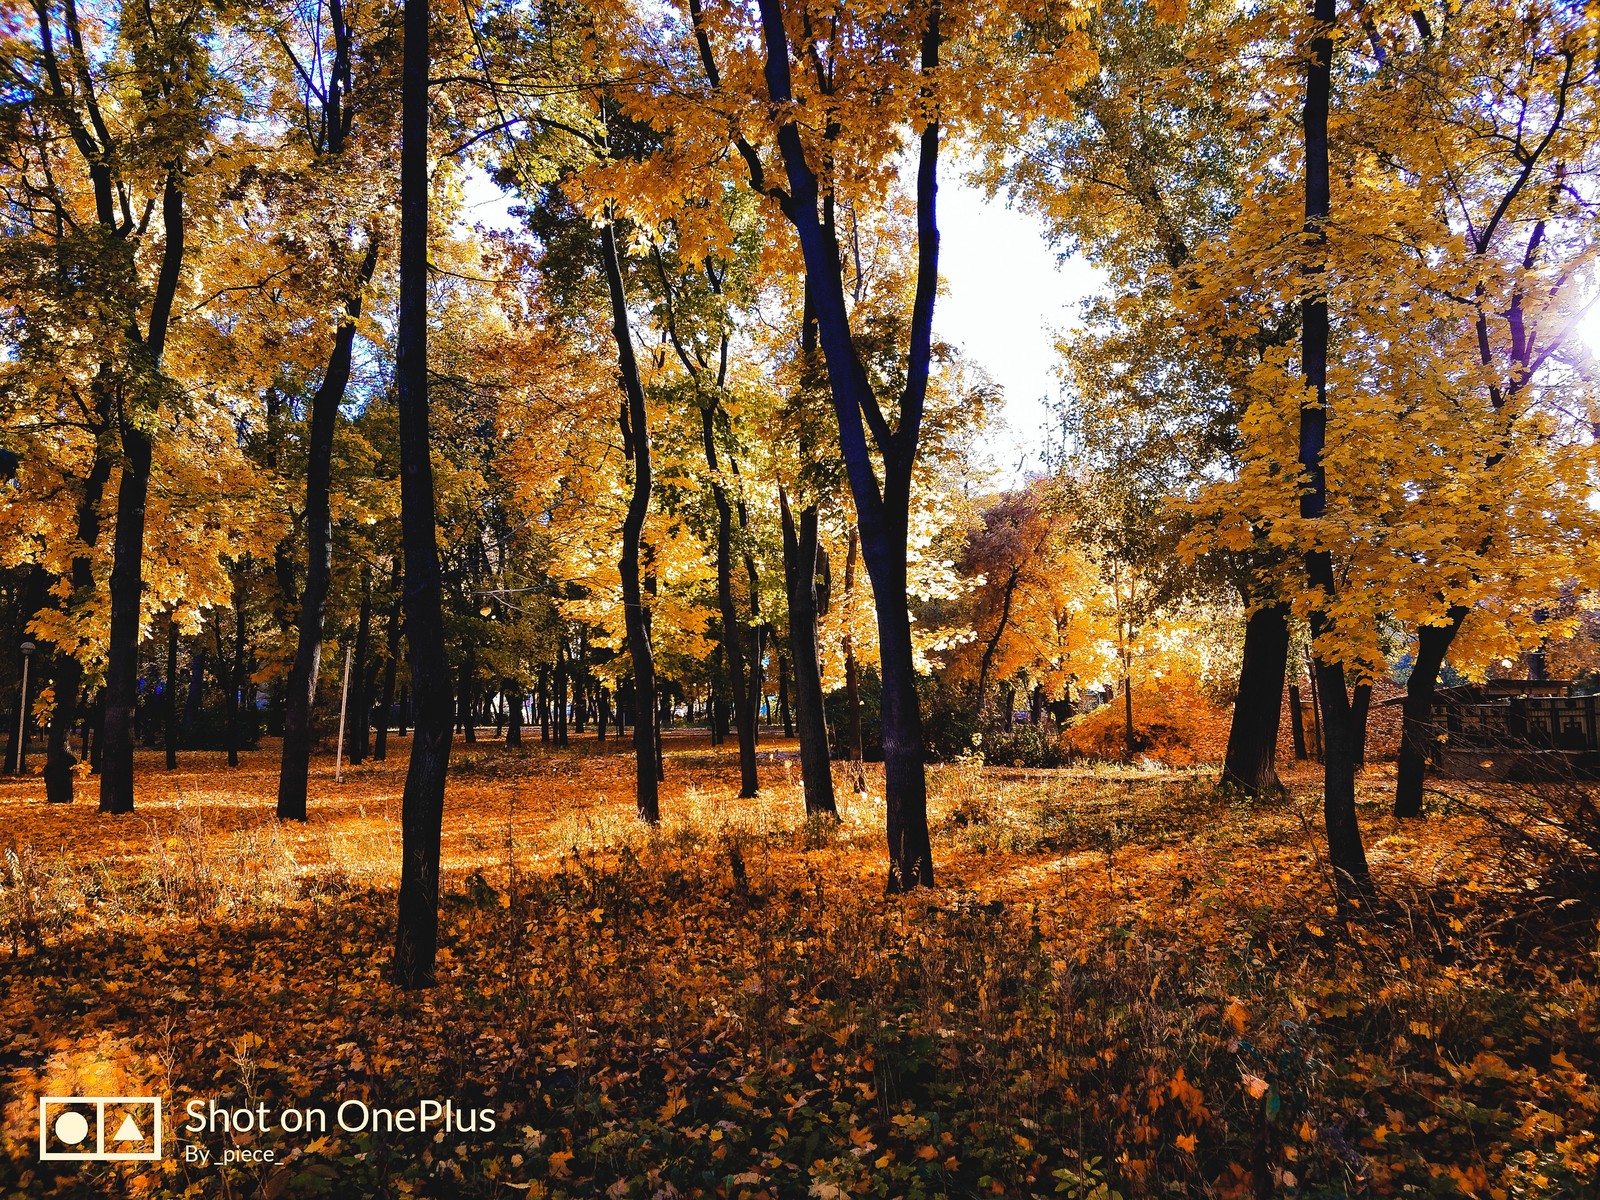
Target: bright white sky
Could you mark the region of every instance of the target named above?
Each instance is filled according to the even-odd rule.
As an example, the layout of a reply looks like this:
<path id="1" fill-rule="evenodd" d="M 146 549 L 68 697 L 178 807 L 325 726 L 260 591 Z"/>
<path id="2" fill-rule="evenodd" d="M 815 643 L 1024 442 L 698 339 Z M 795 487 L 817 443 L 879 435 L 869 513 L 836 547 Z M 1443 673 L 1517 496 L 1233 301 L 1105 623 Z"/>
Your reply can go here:
<path id="1" fill-rule="evenodd" d="M 1004 393 L 1000 416 L 986 443 L 1000 476 L 1008 482 L 1041 465 L 1050 398 L 1055 396 L 1056 333 L 1074 322 L 1078 302 L 1096 287 L 1097 271 L 1076 258 L 1057 268 L 1057 256 L 1033 216 L 1008 208 L 1002 196 L 990 201 L 981 190 L 948 176 L 940 185 L 941 272 L 947 288 L 934 307 L 937 336 L 962 348 L 968 360 L 983 368 Z M 475 170 L 465 187 L 470 222 L 501 227 L 511 226 L 506 195 Z"/>

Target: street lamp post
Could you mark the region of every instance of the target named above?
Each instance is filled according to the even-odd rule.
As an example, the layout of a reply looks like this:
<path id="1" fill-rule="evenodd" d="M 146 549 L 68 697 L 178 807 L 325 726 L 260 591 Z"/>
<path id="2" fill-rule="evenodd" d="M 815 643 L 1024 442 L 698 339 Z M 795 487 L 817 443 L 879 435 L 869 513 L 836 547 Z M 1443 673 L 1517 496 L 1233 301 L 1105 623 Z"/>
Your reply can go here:
<path id="1" fill-rule="evenodd" d="M 15 762 L 15 774 L 19 775 L 23 774 L 25 763 L 25 747 L 28 692 L 28 673 L 31 656 L 36 648 L 35 644 L 29 641 L 23 641 L 20 646 L 22 658 L 21 693 L 19 703 L 17 744 Z"/>

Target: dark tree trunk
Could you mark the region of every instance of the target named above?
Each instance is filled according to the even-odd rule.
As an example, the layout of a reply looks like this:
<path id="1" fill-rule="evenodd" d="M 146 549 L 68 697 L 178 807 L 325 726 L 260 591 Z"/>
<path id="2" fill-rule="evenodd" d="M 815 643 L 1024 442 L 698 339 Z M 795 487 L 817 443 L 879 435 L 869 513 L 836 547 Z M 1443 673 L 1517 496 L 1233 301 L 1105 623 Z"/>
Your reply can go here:
<path id="1" fill-rule="evenodd" d="M 784 552 L 785 581 L 789 611 L 790 648 L 795 671 L 795 701 L 800 737 L 800 757 L 805 804 L 808 815 L 837 813 L 833 787 L 817 641 L 818 600 L 816 582 L 818 547 L 818 511 L 815 503 L 802 510 L 798 534 L 783 488 L 779 492 Z"/>
<path id="2" fill-rule="evenodd" d="M 541 666 L 538 673 L 536 697 L 536 705 L 541 727 L 541 742 L 548 743 L 550 739 L 550 708 L 548 694 L 549 685 L 548 681 L 549 667 Z"/>
<path id="3" fill-rule="evenodd" d="M 312 397 L 307 438 L 307 470 L 305 520 L 307 551 L 307 572 L 300 605 L 296 651 L 287 686 L 277 806 L 278 819 L 306 820 L 312 713 L 320 667 L 332 558 L 330 498 L 332 449 L 340 409 L 349 381 L 357 322 L 362 308 L 362 295 L 376 268 L 379 244 L 373 232 L 355 284 L 346 303 L 346 318 L 338 328 L 323 380 Z"/>
<path id="4" fill-rule="evenodd" d="M 154 397 L 150 402 L 133 405 L 142 411 L 125 414 L 121 420 L 122 465 L 109 586 L 110 614 L 105 686 L 102 690 L 101 770 L 99 807 L 102 812 L 123 814 L 134 811 L 134 724 L 138 682 L 137 658 L 143 589 L 142 562 L 147 500 L 153 448 L 144 420 L 155 417 L 160 401 Z M 185 237 L 185 209 L 183 185 L 174 166 L 167 171 L 162 204 L 165 240 L 146 337 L 140 338 L 136 326 L 129 329 L 135 352 L 153 377 L 159 377 L 172 306 L 180 280 Z"/>
<path id="5" fill-rule="evenodd" d="M 79 700 L 83 687 L 84 669 L 77 656 L 58 647 L 54 656 L 56 700 L 50 726 L 44 775 L 47 800 L 52 803 L 70 803 L 74 796 L 73 769 L 79 760 L 70 751 L 71 732 L 80 715 Z M 73 613 L 89 599 L 95 589 L 91 553 L 98 542 L 101 526 L 99 508 L 113 465 L 111 457 L 98 449 L 77 508 L 77 534 L 84 551 L 74 556 L 71 566 L 72 591 L 68 603 L 68 613 Z"/>
<path id="6" fill-rule="evenodd" d="M 1304 724 L 1301 695 L 1298 685 L 1292 683 L 1287 686 L 1290 709 L 1291 731 L 1293 750 L 1295 758 L 1302 761 L 1307 759 L 1307 747 L 1304 732 Z"/>
<path id="7" fill-rule="evenodd" d="M 795 726 L 790 701 L 789 685 L 790 665 L 788 656 L 781 653 L 778 656 L 778 701 L 779 713 L 785 738 L 795 737 Z"/>
<path id="8" fill-rule="evenodd" d="M 641 819 L 652 825 L 659 821 L 658 775 L 660 768 L 655 722 L 655 670 L 641 582 L 640 555 L 644 525 L 649 505 L 652 475 L 648 415 L 628 323 L 628 312 L 614 227 L 608 220 L 601 230 L 602 255 L 608 283 L 620 374 L 627 399 L 620 414 L 625 453 L 634 466 L 630 502 L 624 522 L 619 569 L 623 594 L 625 627 L 633 669 L 637 808 Z"/>
<path id="9" fill-rule="evenodd" d="M 477 715 L 475 703 L 476 679 L 476 646 L 469 648 L 460 669 L 459 676 L 458 718 L 466 744 L 476 744 L 476 725 Z"/>
<path id="10" fill-rule="evenodd" d="M 362 572 L 362 597 L 359 610 L 353 669 L 354 684 L 347 716 L 351 724 L 349 742 L 349 761 L 352 766 L 360 765 L 370 754 L 370 729 L 371 683 L 369 679 L 372 604 L 370 567 L 364 566 Z"/>
<path id="11" fill-rule="evenodd" d="M 227 681 L 227 750 L 229 767 L 237 767 L 239 762 L 240 720 L 248 643 L 246 630 L 242 578 L 236 574 L 234 579 L 233 600 L 235 635 Z M 218 623 L 218 661 L 222 661 L 220 627 Z"/>
<path id="12" fill-rule="evenodd" d="M 508 748 L 522 746 L 523 711 L 524 694 L 519 684 L 507 679 L 503 686 L 508 703 L 506 742 Z"/>
<path id="13" fill-rule="evenodd" d="M 1352 756 L 1352 768 L 1358 772 L 1366 766 L 1366 749 L 1368 722 L 1372 689 L 1371 683 L 1362 683 L 1351 689 L 1351 713 L 1353 733 Z"/>
<path id="14" fill-rule="evenodd" d="M 163 716 L 166 769 L 171 770 L 177 767 L 178 721 L 176 696 L 179 637 L 179 628 L 174 614 L 169 613 L 165 684 L 163 692 Z"/>
<path id="15" fill-rule="evenodd" d="M 1303 122 L 1305 157 L 1305 297 L 1301 306 L 1302 340 L 1301 358 L 1307 393 L 1299 412 L 1299 463 L 1307 482 L 1300 496 L 1300 517 L 1317 522 L 1326 512 L 1327 490 L 1323 457 L 1327 442 L 1327 380 L 1329 320 L 1325 272 L 1326 227 L 1331 207 L 1328 131 L 1331 88 L 1332 28 L 1335 18 L 1335 0 L 1314 0 L 1313 17 L 1320 27 L 1309 48 Z M 1369 886 L 1369 873 L 1355 806 L 1353 757 L 1355 736 L 1343 664 L 1317 655 L 1314 675 L 1323 729 L 1324 817 L 1331 865 L 1340 894 L 1365 892 Z M 1338 592 L 1330 550 L 1313 548 L 1304 555 L 1308 584 L 1331 602 Z M 1313 642 L 1333 631 L 1326 609 L 1316 609 L 1310 615 Z"/>
<path id="16" fill-rule="evenodd" d="M 103 694 L 99 811 L 122 815 L 134 811 L 134 726 L 138 679 L 137 662 L 142 589 L 142 560 L 146 508 L 153 447 L 147 435 L 133 424 L 125 424 L 121 438 L 124 450 L 113 544 L 113 565 L 109 585 L 111 608 L 105 683 Z"/>
<path id="17" fill-rule="evenodd" d="M 1013 713 L 1015 702 L 1015 686 L 1008 682 L 999 687 L 999 697 L 1001 708 L 1002 728 L 1005 733 L 1013 733 Z"/>
<path id="18" fill-rule="evenodd" d="M 405 0 L 402 90 L 400 301 L 396 333 L 405 614 L 413 693 L 416 699 L 415 727 L 402 802 L 402 861 L 394 967 L 396 983 L 405 989 L 433 984 L 438 928 L 439 866 L 445 786 L 451 747 L 451 691 L 442 614 L 442 596 L 430 444 L 427 363 L 429 0 Z"/>
<path id="19" fill-rule="evenodd" d="M 1124 674 L 1122 686 L 1124 700 L 1125 752 L 1130 762 L 1136 753 L 1136 743 L 1131 686 L 1131 677 L 1126 654 L 1124 660 Z"/>
<path id="20" fill-rule="evenodd" d="M 732 506 L 721 478 L 714 433 L 715 407 L 709 403 L 701 406 L 702 448 L 711 472 L 713 498 L 717 512 L 717 535 L 715 560 L 722 646 L 734 696 L 734 716 L 739 746 L 740 798 L 754 798 L 759 788 L 756 765 L 757 715 L 754 708 L 755 698 L 742 682 L 745 672 L 745 660 L 740 621 L 732 589 Z"/>
<path id="21" fill-rule="evenodd" d="M 568 662 L 566 654 L 565 629 L 556 643 L 556 659 L 554 673 L 553 712 L 553 737 L 556 745 L 565 746 L 569 745 L 568 730 Z"/>
<path id="22" fill-rule="evenodd" d="M 397 598 L 390 610 L 387 626 L 385 658 L 383 668 L 379 720 L 375 734 L 373 753 L 375 761 L 386 761 L 388 735 L 392 709 L 395 701 L 396 681 L 401 622 L 401 603 Z"/>
<path id="23" fill-rule="evenodd" d="M 846 633 L 843 639 L 846 693 L 845 751 L 849 761 L 852 791 L 858 795 L 865 794 L 866 788 L 863 761 L 863 729 L 859 682 L 859 669 L 850 634 Z M 853 526 L 850 531 L 844 578 L 844 588 L 847 599 L 851 596 L 855 582 L 854 573 L 858 550 L 858 535 Z"/>
<path id="24" fill-rule="evenodd" d="M 1239 681 L 1221 781 L 1248 796 L 1265 796 L 1283 792 L 1276 770 L 1276 753 L 1289 649 L 1288 607 L 1276 602 L 1256 608 L 1247 619 Z"/>
<path id="25" fill-rule="evenodd" d="M 1418 632 L 1418 651 L 1408 680 L 1406 695 L 1402 703 L 1402 735 L 1397 764 L 1394 815 L 1399 818 L 1412 818 L 1420 815 L 1427 767 L 1433 754 L 1435 732 L 1432 721 L 1432 708 L 1439 674 L 1449 649 L 1467 614 L 1467 608 L 1454 606 L 1449 610 L 1447 624 L 1420 626 Z"/>
<path id="26" fill-rule="evenodd" d="M 596 717 L 596 724 L 597 742 L 602 743 L 606 740 L 609 717 L 609 711 L 610 699 L 608 689 L 597 684 L 595 693 L 597 706 Z"/>
<path id="27" fill-rule="evenodd" d="M 859 522 L 863 556 L 873 584 L 880 643 L 889 891 L 897 892 L 934 882 L 927 821 L 923 734 L 907 603 L 907 539 L 912 481 L 932 359 L 932 322 L 938 282 L 937 173 L 941 125 L 931 113 L 920 131 L 916 189 L 917 266 L 904 385 L 897 404 L 898 426 L 890 429 L 851 329 L 834 218 L 834 201 L 806 156 L 793 101 L 789 40 L 780 0 L 759 0 L 765 46 L 764 71 L 770 102 L 782 116 L 775 135 L 789 186 L 783 209 L 795 230 L 804 261 L 839 430 L 841 451 Z M 939 70 L 939 8 L 930 8 L 921 41 L 921 71 L 930 78 Z M 882 464 L 882 484 L 868 438 L 870 432 Z"/>

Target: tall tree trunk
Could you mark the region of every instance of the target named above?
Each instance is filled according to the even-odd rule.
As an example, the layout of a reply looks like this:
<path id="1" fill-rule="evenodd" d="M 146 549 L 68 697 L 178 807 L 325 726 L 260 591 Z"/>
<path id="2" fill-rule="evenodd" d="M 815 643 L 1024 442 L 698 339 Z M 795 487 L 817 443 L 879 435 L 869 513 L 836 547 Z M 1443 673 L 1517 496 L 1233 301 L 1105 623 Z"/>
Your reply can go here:
<path id="1" fill-rule="evenodd" d="M 628 324 L 628 311 L 614 226 L 608 219 L 601 229 L 601 246 L 610 297 L 619 370 L 627 399 L 620 414 L 625 453 L 633 465 L 632 491 L 624 525 L 619 569 L 623 594 L 625 627 L 633 669 L 637 808 L 641 819 L 652 825 L 659 821 L 658 756 L 655 723 L 655 670 L 641 583 L 640 556 L 643 529 L 649 506 L 652 476 L 648 414 Z"/>
<path id="2" fill-rule="evenodd" d="M 791 707 L 789 687 L 790 669 L 789 657 L 781 652 L 778 656 L 778 711 L 785 738 L 795 737 L 795 726 Z"/>
<path id="3" fill-rule="evenodd" d="M 784 490 L 780 487 L 779 493 L 784 551 L 785 580 L 789 612 L 790 647 L 795 677 L 795 703 L 800 739 L 800 757 L 805 804 L 808 815 L 837 813 L 831 770 L 818 650 L 817 627 L 818 603 L 816 580 L 818 545 L 818 511 L 815 503 L 802 509 L 798 534 Z"/>
<path id="4" fill-rule="evenodd" d="M 386 649 L 383 670 L 379 720 L 374 738 L 373 756 L 375 761 L 386 762 L 388 733 L 395 697 L 401 618 L 401 601 L 397 598 L 391 607 L 387 624 Z"/>
<path id="5" fill-rule="evenodd" d="M 107 662 L 103 697 L 99 810 L 105 813 L 124 814 L 134 811 L 134 728 L 138 678 L 137 664 L 142 594 L 142 560 L 146 507 L 153 449 L 150 439 L 139 427 L 126 422 L 121 436 L 124 450 L 113 541 L 113 564 L 109 586 L 111 605 Z"/>
<path id="6" fill-rule="evenodd" d="M 189 682 L 186 694 L 184 712 L 180 727 L 180 745 L 186 744 L 192 748 L 194 735 L 203 705 L 206 673 L 206 653 L 198 635 L 192 640 L 190 648 Z"/>
<path id="7" fill-rule="evenodd" d="M 607 688 L 597 685 L 596 691 L 597 711 L 596 726 L 597 742 L 604 743 L 606 739 L 609 717 L 610 696 Z"/>
<path id="8" fill-rule="evenodd" d="M 368 664 L 371 648 L 372 586 L 370 566 L 364 564 L 361 572 L 362 588 L 354 653 L 353 675 L 354 683 L 347 717 L 351 724 L 349 744 L 349 761 L 352 766 L 360 765 L 370 752 L 369 730 L 370 722 L 371 692 L 368 680 Z"/>
<path id="9" fill-rule="evenodd" d="M 415 727 L 402 802 L 402 861 L 394 967 L 396 983 L 407 989 L 433 984 L 437 942 L 440 848 L 446 776 L 451 748 L 450 672 L 446 654 L 430 440 L 427 363 L 429 0 L 405 0 L 402 94 L 400 300 L 397 327 L 397 383 L 401 472 L 401 520 L 404 555 L 405 615 L 413 694 L 416 698 Z"/>
<path id="10" fill-rule="evenodd" d="M 134 811 L 134 723 L 138 683 L 137 661 L 143 588 L 142 561 L 146 512 L 153 448 L 145 421 L 157 415 L 159 392 L 148 404 L 126 396 L 123 403 L 140 411 L 124 411 L 119 420 L 123 454 L 109 587 L 110 615 L 105 686 L 102 692 L 102 765 L 98 808 L 105 813 L 128 813 Z M 159 376 L 173 303 L 180 280 L 185 237 L 185 204 L 181 180 L 174 165 L 167 170 L 162 205 L 165 240 L 147 333 L 141 338 L 134 324 L 129 330 L 135 351 L 152 376 Z"/>
<path id="11" fill-rule="evenodd" d="M 1131 763 L 1136 752 L 1136 743 L 1131 686 L 1131 668 L 1125 653 L 1123 663 L 1124 671 L 1122 686 L 1124 702 L 1124 719 L 1125 753 L 1127 758 Z"/>
<path id="12" fill-rule="evenodd" d="M 853 646 L 851 635 L 847 632 L 842 639 L 845 671 L 846 695 L 845 748 L 849 763 L 852 791 L 858 795 L 865 794 L 866 789 L 864 768 L 863 729 L 859 681 L 859 669 Z M 858 533 L 853 525 L 849 534 L 844 580 L 844 587 L 847 603 L 852 595 L 855 582 L 855 567 L 858 551 Z"/>
<path id="13" fill-rule="evenodd" d="M 246 632 L 242 578 L 236 571 L 233 592 L 234 630 L 235 636 L 228 682 L 227 735 L 228 766 L 237 767 L 239 763 L 240 719 L 243 700 L 245 667 L 248 647 Z M 218 653 L 220 663 L 222 657 L 219 624 Z"/>
<path id="14" fill-rule="evenodd" d="M 1295 760 L 1303 761 L 1308 758 L 1307 747 L 1304 731 L 1304 722 L 1300 690 L 1298 684 L 1290 683 L 1287 688 L 1290 710 L 1292 743 Z"/>
<path id="15" fill-rule="evenodd" d="M 1340 894 L 1365 892 L 1369 886 L 1369 873 L 1355 806 L 1353 757 L 1354 731 L 1343 663 L 1319 653 L 1315 657 L 1315 678 L 1324 733 L 1324 817 L 1331 865 Z M 1326 512 L 1327 490 L 1323 458 L 1327 441 L 1327 377 L 1329 329 L 1326 263 L 1319 257 L 1306 263 L 1302 307 L 1302 368 L 1308 393 L 1299 412 L 1299 462 L 1307 480 L 1300 497 L 1300 516 L 1307 521 L 1319 521 Z M 1335 0 L 1314 0 L 1313 17 L 1320 28 L 1309 49 L 1303 123 L 1305 158 L 1305 243 L 1310 254 L 1319 255 L 1326 246 L 1326 228 L 1331 207 L 1328 131 L 1331 88 L 1332 28 L 1335 18 Z M 1313 548 L 1305 553 L 1307 582 L 1330 603 L 1338 592 L 1330 550 Z M 1313 642 L 1333 632 L 1326 608 L 1317 608 L 1309 615 Z"/>
<path id="16" fill-rule="evenodd" d="M 476 674 L 476 646 L 468 647 L 465 658 L 460 668 L 457 716 L 466 743 L 475 745 L 477 715 L 475 706 Z"/>
<path id="17" fill-rule="evenodd" d="M 754 798 L 759 788 L 756 763 L 757 715 L 754 708 L 755 697 L 743 683 L 745 662 L 740 623 L 732 588 L 732 506 L 721 477 L 714 437 L 714 405 L 707 403 L 702 405 L 701 415 L 703 451 L 711 472 L 713 497 L 717 513 L 717 534 L 715 558 L 721 639 L 734 697 L 734 716 L 739 746 L 740 798 Z M 759 658 L 759 647 L 753 652 Z"/>
<path id="18" fill-rule="evenodd" d="M 1282 793 L 1282 785 L 1276 771 L 1276 747 L 1279 731 L 1289 647 L 1288 607 L 1280 602 L 1260 606 L 1248 615 L 1238 685 L 1221 782 L 1250 797 Z"/>
<path id="19" fill-rule="evenodd" d="M 340 409 L 349 381 L 357 322 L 361 313 L 363 291 L 375 271 L 380 246 L 376 233 L 372 231 L 357 280 L 346 302 L 346 318 L 337 330 L 323 380 L 312 397 L 308 427 L 305 520 L 307 551 L 307 572 L 300 605 L 296 651 L 288 678 L 276 816 L 282 820 L 306 820 L 312 713 L 320 667 L 332 558 L 332 537 L 330 499 L 332 449 Z"/>
<path id="20" fill-rule="evenodd" d="M 553 738 L 556 745 L 565 746 L 569 745 L 568 730 L 568 686 L 569 674 L 566 647 L 566 632 L 563 628 L 556 644 L 556 659 L 554 672 L 553 727 Z"/>
<path id="21" fill-rule="evenodd" d="M 1372 683 L 1361 683 L 1351 689 L 1351 708 L 1353 732 L 1353 743 L 1351 748 L 1353 769 L 1358 772 L 1366 766 L 1366 751 L 1368 724 L 1372 687 Z"/>
<path id="22" fill-rule="evenodd" d="M 178 726 L 176 697 L 179 638 L 179 629 L 174 612 L 169 614 L 165 682 L 163 693 L 163 719 L 166 769 L 173 770 L 177 765 Z"/>
<path id="23" fill-rule="evenodd" d="M 1414 818 L 1420 814 L 1427 768 L 1435 746 L 1432 712 L 1438 677 L 1449 648 L 1467 615 L 1465 606 L 1452 606 L 1446 624 L 1420 626 L 1417 652 L 1407 684 L 1406 695 L 1402 703 L 1402 734 L 1397 763 L 1394 815 L 1399 818 Z"/>
<path id="24" fill-rule="evenodd" d="M 523 712 L 524 694 L 520 684 L 508 678 L 502 685 L 508 704 L 506 742 L 508 748 L 521 747 L 522 743 Z"/>
<path id="25" fill-rule="evenodd" d="M 834 200 L 806 156 L 793 95 L 789 42 L 781 0 L 759 0 L 765 46 L 764 71 L 770 102 L 780 115 L 776 139 L 789 186 L 782 208 L 796 231 L 815 308 L 846 471 L 859 522 L 863 557 L 872 580 L 879 628 L 889 892 L 932 884 L 934 877 L 927 821 L 923 734 L 908 611 L 907 558 L 911 489 L 932 357 L 932 322 L 938 282 L 937 173 L 941 125 L 932 106 L 920 132 L 916 189 L 917 267 L 904 386 L 897 403 L 898 425 L 892 430 L 872 386 L 850 324 L 850 310 L 844 294 L 840 250 L 834 223 Z M 921 42 L 921 72 L 930 82 L 939 69 L 939 6 L 930 6 Z M 868 440 L 869 430 L 882 464 L 882 482 Z"/>

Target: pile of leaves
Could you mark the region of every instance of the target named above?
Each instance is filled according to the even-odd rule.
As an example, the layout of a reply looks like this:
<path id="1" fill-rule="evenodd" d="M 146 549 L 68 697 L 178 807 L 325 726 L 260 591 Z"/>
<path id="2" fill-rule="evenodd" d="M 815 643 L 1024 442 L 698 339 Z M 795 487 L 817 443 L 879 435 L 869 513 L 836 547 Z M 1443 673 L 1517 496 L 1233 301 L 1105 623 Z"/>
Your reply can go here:
<path id="1" fill-rule="evenodd" d="M 1270 812 L 1228 806 L 1198 773 L 1103 769 L 1008 780 L 970 761 L 934 773 L 931 804 L 940 887 L 899 899 L 881 894 L 881 801 L 846 791 L 841 824 L 806 823 L 793 775 L 773 765 L 757 802 L 734 801 L 729 764 L 701 751 L 669 774 L 662 829 L 646 832 L 629 817 L 625 759 L 480 748 L 450 792 L 441 983 L 427 994 L 400 994 L 387 981 L 402 763 L 361 767 L 337 794 L 326 779 L 306 829 L 271 823 L 271 766 L 252 756 L 235 776 L 214 768 L 170 775 L 169 797 L 129 822 L 44 805 L 33 780 L 0 787 L 11 864 L 0 899 L 9 986 L 0 1005 L 6 1110 L 0 1191 L 30 1196 L 778 1197 L 1411 1195 L 1570 1196 L 1600 1186 L 1595 911 L 1555 905 L 1499 870 L 1472 817 L 1448 813 L 1401 828 L 1381 815 L 1382 775 L 1365 780 L 1363 813 L 1382 895 L 1367 908 L 1336 908 L 1315 856 L 1308 779 L 1290 779 L 1300 798 Z M 399 1133 L 241 1134 L 201 1141 L 275 1149 L 277 1162 L 220 1169 L 182 1161 L 87 1165 L 36 1162 L 36 1095 L 159 1092 L 179 1115 L 188 1096 L 274 1108 L 363 1099 L 396 1107 L 434 1096 L 495 1113 L 494 1131 L 434 1138 Z"/>

